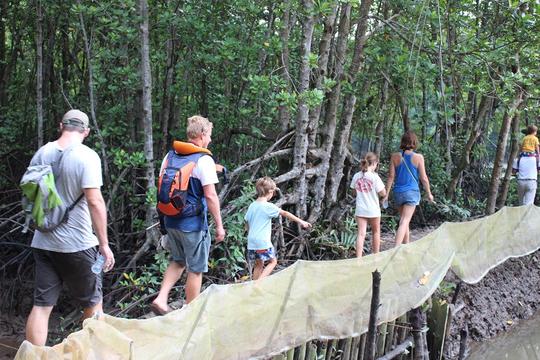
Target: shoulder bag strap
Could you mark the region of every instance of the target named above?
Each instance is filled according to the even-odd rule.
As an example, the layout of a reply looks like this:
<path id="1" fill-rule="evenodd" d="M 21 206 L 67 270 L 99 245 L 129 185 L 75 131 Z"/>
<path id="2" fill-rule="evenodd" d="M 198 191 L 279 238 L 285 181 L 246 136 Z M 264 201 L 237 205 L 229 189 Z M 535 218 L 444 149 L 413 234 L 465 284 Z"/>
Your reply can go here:
<path id="1" fill-rule="evenodd" d="M 418 185 L 419 185 L 419 181 L 418 180 L 414 175 L 408 165 L 404 158 L 404 151 L 402 151 L 401 163 L 403 163 L 410 174 L 413 178 L 417 184 Z"/>

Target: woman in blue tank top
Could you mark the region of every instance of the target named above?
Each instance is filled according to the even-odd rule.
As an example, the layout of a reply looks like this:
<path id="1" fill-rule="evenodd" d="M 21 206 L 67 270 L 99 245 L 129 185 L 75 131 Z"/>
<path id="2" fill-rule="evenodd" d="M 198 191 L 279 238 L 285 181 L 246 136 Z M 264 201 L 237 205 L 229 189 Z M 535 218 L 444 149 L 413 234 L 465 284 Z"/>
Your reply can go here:
<path id="1" fill-rule="evenodd" d="M 395 184 L 393 190 L 393 197 L 395 205 L 398 209 L 400 216 L 400 220 L 398 229 L 396 233 L 395 242 L 396 246 L 409 242 L 409 224 L 416 208 L 420 201 L 420 193 L 419 182 L 421 182 L 426 193 L 428 201 L 433 202 L 433 195 L 431 194 L 429 180 L 426 174 L 423 155 L 413 152 L 417 147 L 418 143 L 416 135 L 411 131 L 407 131 L 402 135 L 400 147 L 401 152 L 395 153 L 391 155 L 388 178 L 386 188 L 386 198 L 382 201 L 386 201 L 395 179 Z"/>

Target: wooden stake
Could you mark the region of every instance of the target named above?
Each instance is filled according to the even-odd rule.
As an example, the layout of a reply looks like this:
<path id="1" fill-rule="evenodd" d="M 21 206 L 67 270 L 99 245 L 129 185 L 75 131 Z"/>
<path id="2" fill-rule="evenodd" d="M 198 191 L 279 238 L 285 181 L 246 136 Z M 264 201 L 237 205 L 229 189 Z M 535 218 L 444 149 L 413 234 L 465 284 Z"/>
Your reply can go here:
<path id="1" fill-rule="evenodd" d="M 372 293 L 370 311 L 370 316 L 366 343 L 366 347 L 365 360 L 375 360 L 376 332 L 376 327 L 378 315 L 378 310 L 380 303 L 380 289 L 381 275 L 379 271 L 375 270 L 372 274 Z"/>
<path id="2" fill-rule="evenodd" d="M 460 348 L 459 353 L 458 360 L 463 360 L 468 354 L 467 344 L 468 332 L 468 327 L 466 324 L 465 326 L 460 332 Z"/>
<path id="3" fill-rule="evenodd" d="M 423 316 L 425 315 L 420 308 L 415 308 L 409 312 L 412 327 L 412 331 L 414 342 L 414 353 L 413 360 L 425 360 L 425 355 L 427 351 L 423 334 L 424 325 L 424 321 Z"/>

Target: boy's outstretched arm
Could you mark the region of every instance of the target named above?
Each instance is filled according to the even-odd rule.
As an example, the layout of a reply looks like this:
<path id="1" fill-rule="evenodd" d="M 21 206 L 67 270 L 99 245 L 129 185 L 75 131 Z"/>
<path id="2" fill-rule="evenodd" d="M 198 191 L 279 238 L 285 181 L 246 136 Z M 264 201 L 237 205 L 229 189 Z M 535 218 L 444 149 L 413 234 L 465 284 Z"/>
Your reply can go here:
<path id="1" fill-rule="evenodd" d="M 308 228 L 312 226 L 312 224 L 301 219 L 289 212 L 284 210 L 280 210 L 280 215 L 298 223 L 303 227 L 301 228 Z"/>

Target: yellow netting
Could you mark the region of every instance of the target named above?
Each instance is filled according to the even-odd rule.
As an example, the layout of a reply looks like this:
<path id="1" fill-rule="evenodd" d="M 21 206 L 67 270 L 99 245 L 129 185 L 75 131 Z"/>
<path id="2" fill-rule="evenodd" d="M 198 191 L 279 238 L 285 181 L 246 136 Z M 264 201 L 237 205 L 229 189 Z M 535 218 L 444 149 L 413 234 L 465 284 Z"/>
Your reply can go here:
<path id="1" fill-rule="evenodd" d="M 492 268 L 509 258 L 523 256 L 540 248 L 540 208 L 533 206 L 504 208 L 494 215 L 473 221 L 460 223 L 445 223 L 432 233 L 413 243 L 359 259 L 313 262 L 299 261 L 290 267 L 258 282 L 226 285 L 212 285 L 188 306 L 164 316 L 143 320 L 131 320 L 106 316 L 105 321 L 85 320 L 83 330 L 72 334 L 60 344 L 52 347 L 36 347 L 27 342 L 22 344 L 15 359 L 105 359 L 239 359 L 264 357 L 304 343 L 310 339 L 339 338 L 354 336 L 366 332 L 369 318 L 372 272 L 377 269 L 381 272 L 381 302 L 379 322 L 388 322 L 423 303 L 435 290 L 450 268 L 466 283 L 476 283 Z"/>

